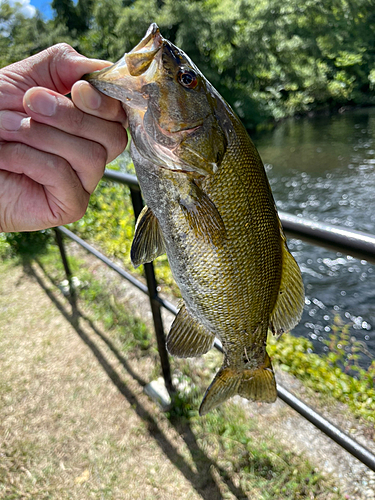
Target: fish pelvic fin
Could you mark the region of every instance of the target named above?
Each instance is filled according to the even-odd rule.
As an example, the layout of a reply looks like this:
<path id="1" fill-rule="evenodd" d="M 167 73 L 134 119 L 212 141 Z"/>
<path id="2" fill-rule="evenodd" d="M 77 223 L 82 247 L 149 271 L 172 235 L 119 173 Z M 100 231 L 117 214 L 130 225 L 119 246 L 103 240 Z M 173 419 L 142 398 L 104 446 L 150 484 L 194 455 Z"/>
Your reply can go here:
<path id="1" fill-rule="evenodd" d="M 276 383 L 270 359 L 266 353 L 265 363 L 260 367 L 253 370 L 244 370 L 239 372 L 229 367 L 220 369 L 213 381 L 207 390 L 200 406 L 199 413 L 201 417 L 231 397 L 237 394 L 251 401 L 265 402 L 270 403 L 274 402 L 277 397 Z"/>
<path id="2" fill-rule="evenodd" d="M 270 318 L 270 328 L 273 333 L 279 335 L 290 330 L 300 321 L 304 305 L 304 288 L 300 270 L 294 258 L 290 253 L 286 244 L 285 238 L 282 233 L 282 263 L 282 275 L 277 300 Z"/>
<path id="3" fill-rule="evenodd" d="M 165 248 L 164 239 L 157 219 L 153 212 L 146 205 L 141 212 L 137 220 L 134 237 L 131 248 L 131 261 L 134 267 L 136 268 L 145 263 L 151 262 L 157 257 L 165 253 Z"/>
<path id="4" fill-rule="evenodd" d="M 188 223 L 190 228 L 196 237 L 207 243 L 212 243 L 219 246 L 227 237 L 224 223 L 218 210 L 213 202 L 204 191 L 193 182 L 190 183 L 190 191 L 180 198 L 179 203 Z"/>
<path id="5" fill-rule="evenodd" d="M 215 338 L 215 336 L 209 331 L 192 316 L 186 308 L 185 304 L 183 304 L 176 317 L 174 320 L 167 338 L 166 345 L 168 352 L 172 355 L 183 358 L 199 356 L 204 354 L 212 348 Z"/>

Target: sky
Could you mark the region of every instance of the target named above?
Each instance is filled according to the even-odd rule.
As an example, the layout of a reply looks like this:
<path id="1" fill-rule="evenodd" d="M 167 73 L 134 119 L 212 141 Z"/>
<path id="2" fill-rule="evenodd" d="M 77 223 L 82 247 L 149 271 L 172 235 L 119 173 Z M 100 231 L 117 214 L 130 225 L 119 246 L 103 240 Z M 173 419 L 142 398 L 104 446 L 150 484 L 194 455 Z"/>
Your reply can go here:
<path id="1" fill-rule="evenodd" d="M 50 4 L 51 4 L 51 0 L 23 0 L 21 1 L 27 3 L 30 8 L 32 8 L 36 7 L 42 14 L 45 19 L 50 19 L 52 16 L 52 10 Z"/>
<path id="2" fill-rule="evenodd" d="M 22 6 L 21 10 L 26 17 L 31 17 L 35 14 L 36 8 L 40 11 L 45 19 L 48 19 L 52 17 L 52 10 L 50 4 L 52 0 L 17 0 Z M 9 4 L 12 5 L 14 4 L 16 0 L 8 0 Z"/>

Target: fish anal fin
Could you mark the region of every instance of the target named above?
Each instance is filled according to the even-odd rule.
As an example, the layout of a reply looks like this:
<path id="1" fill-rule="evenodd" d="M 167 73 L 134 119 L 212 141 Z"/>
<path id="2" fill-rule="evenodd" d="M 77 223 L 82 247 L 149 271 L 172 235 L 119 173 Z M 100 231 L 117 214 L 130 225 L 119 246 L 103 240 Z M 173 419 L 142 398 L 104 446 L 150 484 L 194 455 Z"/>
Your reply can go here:
<path id="1" fill-rule="evenodd" d="M 184 358 L 200 356 L 208 352 L 212 347 L 214 342 L 215 336 L 202 325 L 189 313 L 184 303 L 178 313 L 172 325 L 166 341 L 167 349 L 171 355 Z"/>
<path id="2" fill-rule="evenodd" d="M 265 363 L 256 369 L 239 371 L 234 370 L 229 367 L 220 369 L 205 394 L 198 413 L 202 416 L 231 397 L 237 394 L 251 401 L 272 403 L 276 400 L 277 396 L 276 382 L 268 354 L 266 354 Z"/>
<path id="3" fill-rule="evenodd" d="M 134 237 L 131 249 L 131 260 L 134 267 L 138 267 L 139 265 L 153 261 L 157 257 L 165 252 L 164 239 L 157 219 L 151 210 L 145 205 L 139 216 L 136 224 Z"/>
<path id="4" fill-rule="evenodd" d="M 213 202 L 204 191 L 193 182 L 191 182 L 189 192 L 181 196 L 179 203 L 191 229 L 197 238 L 201 239 L 205 242 L 219 245 L 222 241 L 226 239 L 226 232 L 224 223 L 218 210 Z"/>
<path id="5" fill-rule="evenodd" d="M 304 305 L 304 288 L 300 270 L 294 258 L 290 253 L 288 249 L 284 237 L 282 243 L 282 274 L 280 286 L 277 299 L 270 320 L 270 328 L 274 334 L 280 335 L 285 332 L 290 330 L 300 321 Z"/>

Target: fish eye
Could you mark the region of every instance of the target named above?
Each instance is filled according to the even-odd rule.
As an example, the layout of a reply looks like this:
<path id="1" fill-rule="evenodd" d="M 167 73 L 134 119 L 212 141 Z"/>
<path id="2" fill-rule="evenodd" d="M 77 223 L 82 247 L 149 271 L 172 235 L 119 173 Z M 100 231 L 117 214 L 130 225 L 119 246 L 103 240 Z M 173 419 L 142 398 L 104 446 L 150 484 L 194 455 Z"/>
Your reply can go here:
<path id="1" fill-rule="evenodd" d="M 194 89 L 197 86 L 198 82 L 197 76 L 195 72 L 191 70 L 187 70 L 183 69 L 184 70 L 180 70 L 177 76 L 178 82 L 183 86 L 190 89 Z"/>

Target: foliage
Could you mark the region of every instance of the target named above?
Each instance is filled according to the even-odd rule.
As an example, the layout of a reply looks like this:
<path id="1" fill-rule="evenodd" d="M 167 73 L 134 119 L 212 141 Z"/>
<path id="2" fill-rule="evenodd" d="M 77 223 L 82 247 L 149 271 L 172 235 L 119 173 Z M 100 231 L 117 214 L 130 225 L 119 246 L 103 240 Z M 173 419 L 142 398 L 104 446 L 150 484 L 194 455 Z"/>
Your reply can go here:
<path id="1" fill-rule="evenodd" d="M 0 260 L 6 259 L 12 256 L 12 250 L 11 246 L 7 240 L 6 233 L 0 233 Z"/>
<path id="2" fill-rule="evenodd" d="M 56 42 L 65 41 L 87 56 L 115 60 L 139 42 L 150 22 L 157 21 L 164 36 L 183 48 L 234 108 L 249 129 L 267 121 L 329 107 L 333 109 L 348 105 L 375 104 L 374 88 L 375 56 L 375 13 L 372 0 L 329 0 L 325 1 L 307 0 L 286 0 L 282 2 L 270 0 L 163 0 L 77 0 L 53 0 L 54 20 L 44 21 L 39 14 L 32 18 L 25 18 L 17 6 L 11 7 L 6 3 L 0 3 L 0 18 L 2 28 L 0 32 L 1 64 L 6 64 L 35 53 Z"/>
<path id="3" fill-rule="evenodd" d="M 52 239 L 52 230 L 42 230 L 44 231 L 26 232 L 17 233 L 17 232 L 4 234 L 3 243 L 2 248 L 9 256 L 16 256 L 23 260 L 27 260 L 35 257 L 48 251 L 49 245 Z M 4 244 L 6 241 L 7 245 Z"/>
<path id="4" fill-rule="evenodd" d="M 94 193 L 91 197 L 88 209 L 84 217 L 77 222 L 71 225 L 72 230 L 81 237 L 99 245 L 102 250 L 107 256 L 119 258 L 128 270 L 139 275 L 143 273 L 143 268 L 134 269 L 130 260 L 130 250 L 134 232 L 134 214 L 131 201 L 129 188 L 125 186 L 110 181 L 102 180 Z M 166 286 L 175 293 L 179 293 L 170 272 L 168 261 L 165 254 L 156 259 L 155 266 L 161 288 Z"/>
<path id="5" fill-rule="evenodd" d="M 361 349 L 360 343 L 350 338 L 348 325 L 342 325 L 340 319 L 336 318 L 335 323 L 332 327 L 332 333 L 327 343 L 329 350 L 326 355 L 320 355 L 313 353 L 312 344 L 307 338 L 294 337 L 287 333 L 277 342 L 271 337 L 268 343 L 268 351 L 273 360 L 284 370 L 297 377 L 307 386 L 320 393 L 332 396 L 339 401 L 346 403 L 354 414 L 375 423 L 375 364 L 374 360 L 367 370 L 357 365 L 358 353 Z"/>
<path id="6" fill-rule="evenodd" d="M 348 404 L 355 415 L 361 416 L 371 421 L 375 421 L 374 415 L 375 405 L 375 362 L 366 370 L 358 366 L 359 353 L 363 348 L 359 342 L 352 339 L 348 325 L 342 324 L 337 316 L 327 347 L 328 351 L 326 355 L 314 354 L 311 342 L 307 339 L 285 334 L 277 343 L 272 337 L 269 342 L 269 353 L 282 369 L 301 379 L 305 384 L 319 392 L 330 395 L 338 400 Z M 97 243 L 106 254 L 119 258 L 130 271 L 134 271 L 130 262 L 130 247 L 133 236 L 134 218 L 128 188 L 108 181 L 102 181 L 94 194 L 87 213 L 82 220 L 74 224 L 74 231 L 83 237 Z M 166 256 L 162 256 L 155 261 L 157 276 L 163 290 L 174 294 L 179 293 L 171 274 Z"/>
<path id="7" fill-rule="evenodd" d="M 0 2 L 0 66 L 2 67 L 37 53 L 46 48 L 56 43 L 66 42 L 76 46 L 65 25 L 54 26 L 52 21 L 44 21 L 39 11 L 34 17 L 28 18 L 21 13 L 21 5 L 16 3 L 13 7 L 5 2 Z"/>

